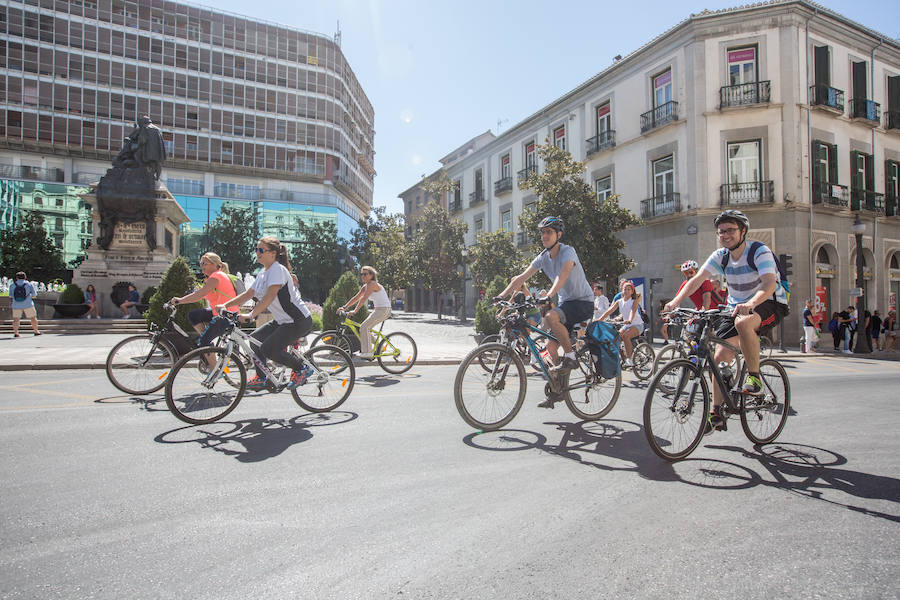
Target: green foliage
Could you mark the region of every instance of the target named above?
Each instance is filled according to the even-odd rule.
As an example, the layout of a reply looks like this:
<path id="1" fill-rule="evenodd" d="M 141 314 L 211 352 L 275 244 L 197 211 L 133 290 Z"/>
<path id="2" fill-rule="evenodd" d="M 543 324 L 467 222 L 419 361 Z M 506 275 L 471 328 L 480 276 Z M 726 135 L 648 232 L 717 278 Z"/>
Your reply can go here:
<path id="1" fill-rule="evenodd" d="M 313 324 L 312 327 L 313 331 L 319 331 L 323 330 L 323 320 L 322 313 L 313 313 L 311 315 Z"/>
<path id="2" fill-rule="evenodd" d="M 149 304 L 152 297 L 157 291 L 157 286 L 151 286 L 146 289 L 141 298 L 141 304 Z"/>
<path id="3" fill-rule="evenodd" d="M 60 304 L 84 304 L 84 291 L 76 284 L 72 283 L 67 285 L 61 294 L 59 300 Z"/>
<path id="4" fill-rule="evenodd" d="M 441 293 L 458 290 L 461 273 L 457 269 L 463 262 L 462 249 L 467 225 L 458 219 L 451 219 L 449 213 L 436 202 L 432 201 L 425 207 L 420 229 L 415 235 L 410 245 L 411 279 L 421 280 L 426 289 Z M 439 198 L 439 193 L 428 191 Z M 442 318 L 439 311 L 438 318 Z"/>
<path id="5" fill-rule="evenodd" d="M 540 244 L 540 236 L 537 225 L 544 216 L 553 215 L 561 217 L 566 225 L 561 242 L 574 247 L 583 265 L 588 279 L 616 280 L 620 274 L 632 268 L 635 263 L 623 253 L 624 243 L 617 235 L 618 231 L 642 223 L 632 212 L 619 206 L 618 195 L 612 195 L 604 201 L 599 201 L 595 192 L 584 180 L 585 164 L 575 161 L 568 152 L 548 143 L 538 146 L 538 153 L 546 165 L 543 173 L 531 175 L 520 187 L 530 188 L 540 199 L 523 213 L 519 220 L 520 226 L 536 243 Z"/>
<path id="6" fill-rule="evenodd" d="M 65 274 L 65 266 L 60 249 L 55 245 L 44 228 L 44 218 L 36 212 L 23 211 L 20 226 L 15 229 L 7 229 L 0 231 L 0 275 L 13 279 L 17 270 L 25 272 L 29 280 L 48 281 L 54 278 L 61 277 Z"/>
<path id="7" fill-rule="evenodd" d="M 491 300 L 502 292 L 509 282 L 509 278 L 505 278 L 500 275 L 496 275 L 491 281 L 486 290 L 484 299 L 479 300 L 476 304 L 475 325 L 476 332 L 486 335 L 490 335 L 499 333 L 499 324 L 496 318 L 497 309 L 491 305 Z"/>
<path id="8" fill-rule="evenodd" d="M 298 218 L 297 223 L 297 233 L 302 242 L 294 245 L 291 256 L 292 269 L 298 276 L 301 296 L 317 303 L 321 303 L 337 280 L 343 269 L 340 258 L 348 259 L 346 248 L 341 244 L 337 236 L 336 224 L 330 220 L 309 225 Z"/>
<path id="9" fill-rule="evenodd" d="M 527 264 L 516 248 L 513 239 L 513 233 L 500 230 L 489 233 L 480 233 L 477 237 L 477 244 L 469 249 L 470 267 L 476 289 L 482 289 L 497 276 L 503 277 L 507 282 L 514 276 L 522 272 Z"/>
<path id="10" fill-rule="evenodd" d="M 336 311 L 342 306 L 359 291 L 361 285 L 357 277 L 353 272 L 348 271 L 342 274 L 334 286 L 330 291 L 323 305 L 322 316 L 322 328 L 325 330 L 333 330 L 344 320 L 338 317 Z M 363 306 L 352 318 L 356 321 L 360 322 L 366 319 L 369 313 L 367 306 Z"/>
<path id="11" fill-rule="evenodd" d="M 358 227 L 352 231 L 350 240 L 348 244 L 348 252 L 356 261 L 358 266 L 369 265 L 374 266 L 375 262 L 373 258 L 372 250 L 375 236 L 384 229 L 386 218 L 386 207 L 374 207 L 366 218 L 358 221 Z"/>
<path id="12" fill-rule="evenodd" d="M 368 264 L 374 267 L 378 272 L 378 281 L 388 292 L 390 297 L 390 290 L 410 287 L 412 276 L 410 253 L 411 249 L 404 232 L 405 222 L 403 215 L 398 214 L 385 217 L 382 229 L 374 235 L 371 247 L 371 262 L 361 264 Z"/>
<path id="13" fill-rule="evenodd" d="M 177 257 L 166 271 L 161 280 L 157 290 L 150 299 L 148 310 L 143 314 L 148 323 L 154 323 L 161 327 L 165 324 L 168 314 L 163 308 L 163 304 L 172 298 L 182 296 L 193 290 L 198 284 L 188 264 L 183 257 Z M 190 310 L 203 307 L 202 303 L 182 304 L 178 306 L 176 314 L 176 322 L 187 331 L 192 329 L 187 319 L 187 314 Z"/>
<path id="14" fill-rule="evenodd" d="M 256 265 L 255 258 L 255 246 L 258 238 L 255 218 L 252 210 L 242 207 L 223 205 L 219 216 L 206 227 L 209 250 L 219 255 L 224 262 L 228 263 L 230 271 L 246 273 L 252 271 Z M 199 257 L 191 258 L 199 261 Z"/>

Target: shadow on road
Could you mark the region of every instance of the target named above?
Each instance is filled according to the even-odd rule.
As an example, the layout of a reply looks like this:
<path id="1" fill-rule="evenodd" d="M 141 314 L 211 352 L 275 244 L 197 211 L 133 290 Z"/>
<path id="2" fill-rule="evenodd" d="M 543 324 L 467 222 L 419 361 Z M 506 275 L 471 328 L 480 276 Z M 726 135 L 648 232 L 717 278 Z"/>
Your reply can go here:
<path id="1" fill-rule="evenodd" d="M 236 421 L 223 421 L 211 424 L 183 427 L 165 432 L 155 437 L 154 441 L 165 444 L 196 443 L 202 448 L 211 449 L 246 463 L 259 462 L 280 455 L 289 447 L 309 440 L 312 436 L 311 428 L 341 424 L 354 420 L 359 416 L 355 412 L 335 411 L 327 413 L 306 414 L 289 419 L 252 419 Z"/>
<path id="2" fill-rule="evenodd" d="M 150 412 L 164 412 L 168 411 L 164 397 L 157 394 L 141 396 L 122 394 L 124 395 L 110 396 L 94 400 L 95 403 L 102 404 L 130 404 L 138 407 L 143 410 Z"/>

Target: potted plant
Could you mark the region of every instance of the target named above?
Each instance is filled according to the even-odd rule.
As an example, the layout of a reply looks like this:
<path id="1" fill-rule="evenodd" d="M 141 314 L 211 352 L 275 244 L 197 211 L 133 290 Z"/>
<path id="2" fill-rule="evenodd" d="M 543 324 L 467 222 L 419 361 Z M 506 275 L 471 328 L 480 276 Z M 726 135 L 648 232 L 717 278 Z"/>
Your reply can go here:
<path id="1" fill-rule="evenodd" d="M 87 313 L 90 307 L 84 301 L 84 294 L 80 287 L 74 283 L 67 285 L 61 294 L 58 303 L 54 304 L 54 308 L 59 315 L 64 318 L 77 318 L 82 316 Z"/>

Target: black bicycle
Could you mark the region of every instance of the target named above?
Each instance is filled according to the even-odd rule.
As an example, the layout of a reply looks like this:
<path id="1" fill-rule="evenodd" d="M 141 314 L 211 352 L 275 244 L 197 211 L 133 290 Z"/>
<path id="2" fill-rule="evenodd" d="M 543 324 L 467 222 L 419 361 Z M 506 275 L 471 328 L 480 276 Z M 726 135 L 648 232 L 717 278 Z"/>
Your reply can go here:
<path id="1" fill-rule="evenodd" d="M 775 440 L 784 428 L 790 407 L 790 386 L 786 371 L 775 359 L 760 360 L 760 373 L 764 389 L 758 394 L 742 393 L 742 383 L 747 373 L 746 360 L 736 375 L 729 363 L 714 364 L 714 345 L 722 345 L 737 353 L 741 350 L 715 335 L 715 325 L 722 319 L 733 319 L 731 309 L 702 311 L 679 308 L 672 312 L 680 316 L 689 316 L 697 326 L 697 351 L 686 359 L 678 358 L 663 365 L 650 384 L 645 399 L 643 418 L 645 435 L 653 451 L 659 456 L 670 461 L 680 460 L 690 455 L 700 443 L 706 431 L 711 401 L 707 373 L 714 385 L 718 385 L 724 399 L 721 412 L 727 421 L 729 415 L 739 414 L 744 433 L 754 444 L 767 444 Z"/>

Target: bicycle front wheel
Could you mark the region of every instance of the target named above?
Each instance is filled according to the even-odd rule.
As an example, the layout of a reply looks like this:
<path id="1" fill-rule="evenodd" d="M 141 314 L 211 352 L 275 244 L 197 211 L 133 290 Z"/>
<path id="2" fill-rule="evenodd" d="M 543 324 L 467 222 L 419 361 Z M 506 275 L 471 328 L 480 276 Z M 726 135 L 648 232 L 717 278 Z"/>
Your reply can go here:
<path id="1" fill-rule="evenodd" d="M 501 343 L 481 345 L 467 355 L 461 362 L 457 372 L 454 384 L 454 397 L 457 409 L 465 422 L 474 428 L 484 431 L 496 430 L 508 424 L 515 416 L 523 404 L 527 387 L 527 381 L 524 366 L 519 358 L 512 349 Z M 491 366 L 487 371 L 481 366 L 483 362 Z"/>
<path id="2" fill-rule="evenodd" d="M 778 437 L 785 426 L 790 407 L 790 385 L 785 369 L 775 359 L 763 359 L 760 363 L 760 373 L 763 385 L 763 392 L 761 396 L 744 396 L 742 400 L 742 409 L 740 414 L 742 427 L 746 436 L 755 444 L 765 444 L 770 443 Z"/>
<path id="3" fill-rule="evenodd" d="M 169 344 L 161 340 L 154 342 L 151 336 L 144 334 L 126 338 L 114 346 L 108 354 L 105 367 L 108 378 L 115 387 L 126 393 L 136 395 L 144 395 L 152 393 L 163 387 L 176 359 L 175 351 Z"/>
<path id="4" fill-rule="evenodd" d="M 707 382 L 697 365 L 687 359 L 677 359 L 663 366 L 651 382 L 645 398 L 643 417 L 645 435 L 653 451 L 664 460 L 675 461 L 687 457 L 700 443 L 705 431 L 710 402 L 710 394 Z"/>
<path id="5" fill-rule="evenodd" d="M 677 358 L 683 358 L 683 353 L 681 348 L 681 344 L 676 342 L 677 343 L 670 343 L 662 347 L 656 354 L 654 361 L 654 372 L 657 372 L 660 367 Z"/>
<path id="6" fill-rule="evenodd" d="M 633 372 L 640 381 L 645 381 L 651 377 L 655 371 L 654 366 L 655 353 L 652 347 L 648 343 L 644 342 L 636 345 L 633 350 L 632 354 Z"/>
<path id="7" fill-rule="evenodd" d="M 604 379 L 596 371 L 595 362 L 588 348 L 584 347 L 577 354 L 580 369 L 571 371 L 564 375 L 568 379 L 564 382 L 566 391 L 565 402 L 570 411 L 578 418 L 588 421 L 598 420 L 608 414 L 616 404 L 621 388 L 621 374 L 620 370 L 613 379 Z"/>
<path id="8" fill-rule="evenodd" d="M 246 370 L 239 356 L 234 353 L 228 356 L 224 348 L 203 347 L 192 351 L 184 355 L 175 365 L 166 383 L 165 395 L 167 407 L 178 419 L 191 424 L 204 424 L 211 423 L 223 418 L 235 409 L 243 396 L 246 384 Z M 208 368 L 207 357 L 212 353 L 216 367 Z"/>
<path id="9" fill-rule="evenodd" d="M 389 373 L 396 374 L 402 374 L 409 370 L 415 363 L 417 356 L 417 347 L 412 337 L 402 332 L 394 332 L 386 335 L 378 344 L 375 353 L 378 362 L 382 369 Z"/>
<path id="10" fill-rule="evenodd" d="M 355 384 L 355 368 L 349 355 L 337 346 L 321 345 L 312 348 L 304 354 L 305 359 L 313 366 L 314 370 L 305 383 L 290 390 L 295 402 L 305 410 L 318 413 L 334 410 L 348 398 Z"/>
<path id="11" fill-rule="evenodd" d="M 314 338 L 310 348 L 323 344 L 335 346 L 352 355 L 352 346 L 348 337 L 334 330 L 327 330 L 329 331 L 324 331 Z"/>
<path id="12" fill-rule="evenodd" d="M 768 336 L 764 335 L 759 337 L 760 345 L 760 359 L 767 359 L 771 358 L 774 348 L 774 344 L 772 340 Z"/>

